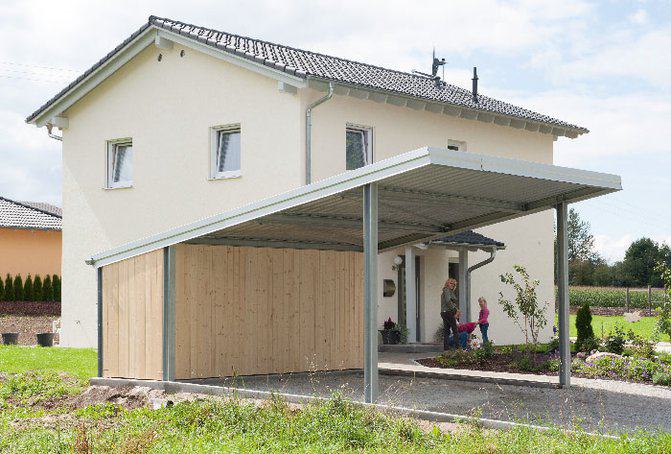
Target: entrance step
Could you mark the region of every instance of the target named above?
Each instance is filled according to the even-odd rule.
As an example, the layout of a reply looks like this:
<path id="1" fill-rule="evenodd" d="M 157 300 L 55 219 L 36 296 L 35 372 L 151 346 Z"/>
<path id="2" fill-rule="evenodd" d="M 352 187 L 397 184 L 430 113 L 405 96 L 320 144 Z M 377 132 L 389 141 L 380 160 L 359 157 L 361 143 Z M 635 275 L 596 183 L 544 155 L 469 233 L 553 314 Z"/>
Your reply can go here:
<path id="1" fill-rule="evenodd" d="M 408 353 L 421 353 L 440 352 L 443 350 L 442 345 L 433 343 L 414 343 L 410 344 L 380 344 L 378 348 L 379 352 Z"/>

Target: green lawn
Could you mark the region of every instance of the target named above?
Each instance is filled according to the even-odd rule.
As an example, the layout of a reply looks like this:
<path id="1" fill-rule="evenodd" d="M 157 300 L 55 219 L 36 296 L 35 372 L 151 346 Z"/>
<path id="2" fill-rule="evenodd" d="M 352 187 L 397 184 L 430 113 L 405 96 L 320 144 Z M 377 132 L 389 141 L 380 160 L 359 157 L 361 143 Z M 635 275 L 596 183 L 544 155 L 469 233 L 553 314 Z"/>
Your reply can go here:
<path id="1" fill-rule="evenodd" d="M 600 337 L 607 334 L 613 330 L 616 325 L 622 326 L 627 332 L 631 329 L 637 334 L 649 338 L 653 333 L 657 319 L 654 317 L 643 317 L 638 322 L 634 323 L 627 322 L 623 316 L 602 316 L 592 315 L 592 325 L 595 336 Z M 570 315 L 570 336 L 574 337 L 578 335 L 575 325 L 575 315 Z M 660 336 L 660 341 L 669 341 L 669 336 L 664 334 Z"/>
<path id="2" fill-rule="evenodd" d="M 0 345 L 0 373 L 21 373 L 30 371 L 43 372 L 63 372 L 82 380 L 95 376 L 97 372 L 97 354 L 95 349 L 83 349 L 55 347 L 51 348 L 16 346 L 8 346 Z"/>

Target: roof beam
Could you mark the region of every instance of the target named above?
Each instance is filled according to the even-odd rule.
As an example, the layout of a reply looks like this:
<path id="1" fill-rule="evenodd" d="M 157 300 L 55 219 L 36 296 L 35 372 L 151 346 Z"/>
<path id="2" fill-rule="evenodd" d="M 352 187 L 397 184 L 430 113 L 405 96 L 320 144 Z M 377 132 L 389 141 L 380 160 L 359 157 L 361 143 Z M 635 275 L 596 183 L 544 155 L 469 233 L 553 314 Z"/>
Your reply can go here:
<path id="1" fill-rule="evenodd" d="M 510 212 L 522 212 L 527 210 L 527 207 L 523 204 L 501 200 L 484 198 L 474 196 L 460 195 L 456 194 L 415 191 L 386 186 L 379 188 L 379 196 L 381 200 L 400 201 L 411 203 L 424 204 L 431 203 L 443 206 L 454 202 L 496 209 L 501 211 Z"/>
<path id="2" fill-rule="evenodd" d="M 362 218 L 354 217 L 338 217 L 321 215 L 298 213 L 271 215 L 257 221 L 260 224 L 304 225 L 313 228 L 344 229 L 352 229 L 357 230 L 362 228 L 363 224 Z M 446 226 L 435 226 L 423 224 L 406 223 L 402 223 L 390 221 L 380 220 L 377 226 L 382 230 L 400 230 L 425 233 L 443 233 L 450 228 Z"/>
<path id="3" fill-rule="evenodd" d="M 351 251 L 362 251 L 362 246 L 338 242 L 319 242 L 301 241 L 268 239 L 236 238 L 229 237 L 212 238 L 205 237 L 193 239 L 187 242 L 189 244 L 223 245 L 241 247 L 260 247 L 302 249 L 334 250 Z"/>

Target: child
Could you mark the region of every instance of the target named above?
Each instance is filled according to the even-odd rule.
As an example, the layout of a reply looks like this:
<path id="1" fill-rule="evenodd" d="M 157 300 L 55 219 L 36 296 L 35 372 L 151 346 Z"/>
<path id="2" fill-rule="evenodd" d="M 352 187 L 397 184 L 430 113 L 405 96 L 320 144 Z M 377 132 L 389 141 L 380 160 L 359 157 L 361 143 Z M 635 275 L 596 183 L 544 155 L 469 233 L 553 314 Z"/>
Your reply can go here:
<path id="1" fill-rule="evenodd" d="M 489 324 L 488 319 L 489 311 L 487 307 L 487 300 L 483 297 L 479 297 L 478 302 L 480 307 L 480 311 L 478 319 L 478 322 L 482 336 L 483 344 L 486 342 L 489 342 L 488 335 L 488 330 Z"/>
<path id="2" fill-rule="evenodd" d="M 477 325 L 477 322 L 469 322 L 465 323 L 458 323 L 458 338 L 459 344 L 463 350 L 468 348 L 468 340 L 470 333 L 472 333 Z M 456 316 L 457 321 L 461 315 L 461 311 L 457 310 Z M 451 336 L 452 343 L 456 343 L 455 342 L 454 336 Z"/>

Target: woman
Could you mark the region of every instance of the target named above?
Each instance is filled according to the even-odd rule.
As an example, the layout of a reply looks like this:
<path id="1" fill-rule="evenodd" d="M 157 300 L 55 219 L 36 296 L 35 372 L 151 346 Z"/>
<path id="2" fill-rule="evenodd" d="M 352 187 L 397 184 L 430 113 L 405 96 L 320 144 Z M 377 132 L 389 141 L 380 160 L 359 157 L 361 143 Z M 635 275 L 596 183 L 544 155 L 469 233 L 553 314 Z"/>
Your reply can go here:
<path id="1" fill-rule="evenodd" d="M 454 278 L 448 278 L 444 285 L 441 296 L 441 317 L 443 321 L 444 332 L 443 330 L 444 350 L 450 349 L 450 333 L 451 331 L 457 340 L 459 336 L 456 315 L 459 305 L 456 290 L 458 283 Z M 460 349 L 461 348 L 458 342 L 455 342 L 455 347 Z"/>

